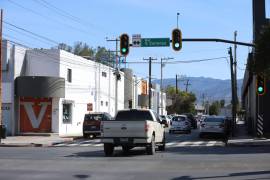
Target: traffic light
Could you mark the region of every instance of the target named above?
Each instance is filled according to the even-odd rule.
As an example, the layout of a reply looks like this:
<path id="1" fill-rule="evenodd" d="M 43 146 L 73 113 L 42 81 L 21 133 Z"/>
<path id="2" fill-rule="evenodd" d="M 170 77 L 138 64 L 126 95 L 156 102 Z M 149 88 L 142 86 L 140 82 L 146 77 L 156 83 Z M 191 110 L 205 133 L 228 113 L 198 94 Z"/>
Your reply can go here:
<path id="1" fill-rule="evenodd" d="M 177 28 L 173 30 L 172 33 L 172 48 L 176 51 L 180 51 L 182 47 L 182 34 L 180 29 Z"/>
<path id="2" fill-rule="evenodd" d="M 257 75 L 257 80 L 256 84 L 257 82 L 256 87 L 257 91 L 256 89 L 258 95 L 260 96 L 265 94 L 266 90 L 266 84 L 264 76 L 260 75 Z"/>
<path id="3" fill-rule="evenodd" d="M 121 55 L 126 56 L 128 55 L 129 51 L 129 38 L 128 34 L 122 34 L 120 37 L 120 51 Z"/>

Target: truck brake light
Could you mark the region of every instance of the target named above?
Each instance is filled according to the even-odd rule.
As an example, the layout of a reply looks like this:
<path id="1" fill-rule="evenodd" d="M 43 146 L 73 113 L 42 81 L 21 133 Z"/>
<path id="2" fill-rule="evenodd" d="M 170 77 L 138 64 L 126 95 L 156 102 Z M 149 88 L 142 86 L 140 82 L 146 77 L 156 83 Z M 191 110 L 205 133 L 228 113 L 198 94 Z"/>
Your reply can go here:
<path id="1" fill-rule="evenodd" d="M 145 123 L 145 132 L 148 132 L 150 126 L 148 125 L 150 124 Z"/>
<path id="2" fill-rule="evenodd" d="M 103 133 L 103 121 L 102 123 L 101 121 L 100 126 L 101 133 Z"/>

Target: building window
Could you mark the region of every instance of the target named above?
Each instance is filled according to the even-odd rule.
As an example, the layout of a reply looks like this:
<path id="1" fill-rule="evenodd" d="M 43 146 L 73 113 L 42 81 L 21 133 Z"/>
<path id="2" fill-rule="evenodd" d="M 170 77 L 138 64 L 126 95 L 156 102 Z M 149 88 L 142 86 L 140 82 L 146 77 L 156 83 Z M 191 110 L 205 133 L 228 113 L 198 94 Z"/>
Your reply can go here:
<path id="1" fill-rule="evenodd" d="M 101 101 L 101 106 L 103 106 L 103 101 Z"/>
<path id="2" fill-rule="evenodd" d="M 106 106 L 108 106 L 108 102 L 106 100 Z"/>
<path id="3" fill-rule="evenodd" d="M 102 72 L 102 76 L 105 77 L 107 77 L 107 73 L 106 72 Z"/>
<path id="4" fill-rule="evenodd" d="M 64 124 L 68 124 L 72 123 L 72 104 L 70 103 L 66 103 L 68 104 L 63 104 L 63 122 Z"/>
<path id="5" fill-rule="evenodd" d="M 67 81 L 71 83 L 72 81 L 72 69 L 68 69 L 67 74 Z"/>

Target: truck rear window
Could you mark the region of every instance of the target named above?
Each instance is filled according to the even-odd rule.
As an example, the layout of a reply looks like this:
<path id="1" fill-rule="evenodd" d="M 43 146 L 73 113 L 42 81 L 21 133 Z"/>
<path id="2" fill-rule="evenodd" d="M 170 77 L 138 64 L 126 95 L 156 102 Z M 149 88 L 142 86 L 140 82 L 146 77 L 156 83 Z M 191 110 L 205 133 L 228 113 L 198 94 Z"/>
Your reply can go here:
<path id="1" fill-rule="evenodd" d="M 103 117 L 103 115 L 101 114 L 86 114 L 84 120 L 87 121 L 101 121 Z"/>
<path id="2" fill-rule="evenodd" d="M 118 121 L 143 121 L 148 120 L 153 121 L 153 119 L 150 113 L 151 112 L 145 111 L 121 111 L 117 113 L 115 120 Z"/>

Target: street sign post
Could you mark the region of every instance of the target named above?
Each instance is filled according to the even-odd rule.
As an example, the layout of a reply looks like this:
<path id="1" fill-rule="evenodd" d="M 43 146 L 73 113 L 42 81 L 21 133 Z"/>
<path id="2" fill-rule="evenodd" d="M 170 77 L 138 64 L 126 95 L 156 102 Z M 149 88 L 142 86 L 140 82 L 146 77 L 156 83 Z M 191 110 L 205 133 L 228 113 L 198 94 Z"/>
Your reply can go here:
<path id="1" fill-rule="evenodd" d="M 141 41 L 141 47 L 163 47 L 170 46 L 170 38 L 142 38 Z"/>

